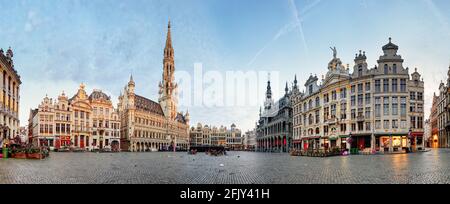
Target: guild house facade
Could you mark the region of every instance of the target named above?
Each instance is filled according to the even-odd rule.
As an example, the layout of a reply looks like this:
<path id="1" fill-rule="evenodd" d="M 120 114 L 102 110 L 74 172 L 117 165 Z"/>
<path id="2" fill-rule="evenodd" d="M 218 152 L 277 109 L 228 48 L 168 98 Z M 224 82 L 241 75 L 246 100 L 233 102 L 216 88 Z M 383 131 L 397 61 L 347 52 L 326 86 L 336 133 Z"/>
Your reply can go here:
<path id="1" fill-rule="evenodd" d="M 118 117 L 118 111 L 113 106 L 109 96 L 108 96 L 100 90 L 96 89 L 88 96 L 85 90 L 85 85 L 81 84 L 76 94 L 70 99 L 66 96 L 64 92 L 55 101 L 47 96 L 42 101 L 38 108 L 30 110 L 29 123 L 28 127 L 30 132 L 31 142 L 36 146 L 47 146 L 53 149 L 59 149 L 65 147 L 71 147 L 89 151 L 94 150 L 100 150 L 107 148 L 113 151 L 120 151 L 120 121 Z"/>
<path id="2" fill-rule="evenodd" d="M 187 150 L 189 146 L 189 112 L 183 113 L 177 111 L 177 85 L 174 81 L 175 64 L 174 61 L 174 50 L 172 46 L 171 33 L 171 27 L 169 21 L 168 30 L 164 52 L 162 81 L 159 84 L 159 100 L 156 102 L 135 93 L 135 83 L 132 76 L 119 97 L 119 116 L 121 120 L 121 150 L 139 152 L 147 151 L 170 150 Z"/>
<path id="3" fill-rule="evenodd" d="M 358 151 L 402 152 L 410 147 L 415 150 L 424 148 L 423 134 L 424 130 L 424 83 L 416 68 L 410 76 L 410 69 L 403 66 L 403 59 L 397 52 L 399 47 L 389 39 L 389 43 L 382 47 L 383 53 L 379 58 L 377 67 L 369 68 L 367 64 L 365 52 L 359 52 L 355 57 L 353 71 L 349 71 L 349 65 L 345 66 L 337 56 L 336 48 L 332 48 L 333 52 L 333 58 L 328 65 L 328 71 L 320 83 L 317 77 L 311 75 L 305 84 L 305 92 L 298 92 L 292 97 L 294 117 L 294 140 L 295 148 L 304 150 L 337 148 Z"/>
<path id="4" fill-rule="evenodd" d="M 0 61 L 1 79 L 0 84 L 1 88 L 0 93 L 0 145 L 4 141 L 9 140 L 19 135 L 19 120 L 18 116 L 19 112 L 19 100 L 20 102 L 19 88 L 22 82 L 20 77 L 14 67 L 13 56 L 13 52 L 10 47 L 5 53 L 3 49 L 0 49 Z"/>

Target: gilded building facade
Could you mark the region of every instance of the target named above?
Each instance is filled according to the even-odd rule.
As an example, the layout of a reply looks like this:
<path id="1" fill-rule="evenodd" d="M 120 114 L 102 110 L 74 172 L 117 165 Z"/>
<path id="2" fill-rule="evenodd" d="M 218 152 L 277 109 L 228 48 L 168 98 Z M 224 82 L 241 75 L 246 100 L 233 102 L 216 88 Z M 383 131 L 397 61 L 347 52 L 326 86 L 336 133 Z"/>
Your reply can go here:
<path id="1" fill-rule="evenodd" d="M 364 151 L 397 152 L 404 151 L 408 148 L 417 149 L 424 148 L 423 134 L 424 116 L 423 108 L 424 102 L 423 94 L 424 88 L 424 83 L 416 69 L 410 76 L 408 68 L 403 67 L 403 58 L 397 54 L 398 46 L 392 43 L 390 38 L 389 43 L 382 47 L 383 53 L 379 58 L 378 65 L 373 68 L 367 66 L 365 51 L 355 55 L 353 71 L 349 71 L 349 65 L 345 66 L 337 56 L 336 48 L 333 49 L 333 59 L 329 62 L 327 75 L 322 77 L 322 81 L 319 85 L 317 76 L 310 76 L 305 85 L 305 92 L 293 97 L 294 117 L 294 141 L 296 149 L 327 149 L 331 148 L 350 149 L 357 151 Z"/>
<path id="2" fill-rule="evenodd" d="M 88 151 L 97 150 L 102 150 L 106 148 L 116 151 L 120 151 L 120 122 L 117 110 L 113 108 L 110 98 L 100 90 L 95 90 L 88 96 L 85 90 L 85 85 L 81 84 L 75 95 L 69 99 L 64 92 L 55 100 L 46 96 L 42 101 L 38 108 L 30 110 L 29 123 L 28 128 L 30 129 L 29 134 L 32 143 L 36 146 L 47 146 L 53 149 L 59 149 L 65 147 L 77 148 Z"/>
<path id="3" fill-rule="evenodd" d="M 0 49 L 0 60 L 1 80 L 0 84 L 1 88 L 0 93 L 0 143 L 6 139 L 8 140 L 18 136 L 19 132 L 19 103 L 20 99 L 19 90 L 20 92 L 21 79 L 17 71 L 14 67 L 13 56 L 13 52 L 10 47 L 5 53 L 3 49 Z"/>
<path id="4" fill-rule="evenodd" d="M 168 30 L 164 52 L 162 81 L 159 84 L 159 98 L 158 102 L 153 101 L 135 93 L 135 83 L 132 76 L 119 97 L 119 117 L 121 120 L 121 146 L 122 150 L 131 151 L 146 151 L 171 150 L 178 149 L 183 150 L 187 150 L 189 146 L 189 112 L 183 113 L 177 111 L 177 85 L 174 81 L 175 64 L 174 61 L 174 50 L 172 44 L 170 26 L 169 21 Z"/>

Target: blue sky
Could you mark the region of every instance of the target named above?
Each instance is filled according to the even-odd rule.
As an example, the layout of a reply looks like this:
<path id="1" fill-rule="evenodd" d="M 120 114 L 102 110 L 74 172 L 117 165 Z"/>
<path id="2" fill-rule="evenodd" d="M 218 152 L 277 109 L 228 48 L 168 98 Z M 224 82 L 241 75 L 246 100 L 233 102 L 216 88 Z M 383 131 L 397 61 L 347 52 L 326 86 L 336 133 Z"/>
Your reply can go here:
<path id="1" fill-rule="evenodd" d="M 412 68 L 417 67 L 425 80 L 426 112 L 428 116 L 432 93 L 437 90 L 440 81 L 445 80 L 450 61 L 450 13 L 450 2 L 446 0 L 255 0 L 131 0 L 124 1 L 104 0 L 87 1 L 77 0 L 20 0 L 14 1 L 0 0 L 1 19 L 0 46 L 7 50 L 8 45 L 13 48 L 16 67 L 22 77 L 20 114 L 21 126 L 26 124 L 30 108 L 35 108 L 46 94 L 54 98 L 64 90 L 70 96 L 74 94 L 82 81 L 90 92 L 94 88 L 105 90 L 117 103 L 117 97 L 128 80 L 129 74 L 134 73 L 137 93 L 157 101 L 157 86 L 162 70 L 162 57 L 168 17 L 172 22 L 172 35 L 175 51 L 176 69 L 192 72 L 194 63 L 201 62 L 204 70 L 276 70 L 280 71 L 279 83 L 275 85 L 276 97 L 280 96 L 286 80 L 291 81 L 296 73 L 301 85 L 311 72 L 320 76 L 326 73 L 326 66 L 332 56 L 329 46 L 337 46 L 338 55 L 345 64 L 353 65 L 354 54 L 359 50 L 366 50 L 369 65 L 373 66 L 381 53 L 381 46 L 387 43 L 388 37 L 392 37 L 394 43 L 400 46 L 399 52 L 405 60 L 404 65 Z M 190 108 L 192 125 L 198 122 L 214 125 L 229 125 L 235 123 L 244 130 L 252 128 L 258 116 L 259 106 L 225 107 L 211 108 L 199 106 L 186 107 L 180 104 L 182 109 Z M 263 98 L 259 96 L 258 101 L 262 103 Z"/>

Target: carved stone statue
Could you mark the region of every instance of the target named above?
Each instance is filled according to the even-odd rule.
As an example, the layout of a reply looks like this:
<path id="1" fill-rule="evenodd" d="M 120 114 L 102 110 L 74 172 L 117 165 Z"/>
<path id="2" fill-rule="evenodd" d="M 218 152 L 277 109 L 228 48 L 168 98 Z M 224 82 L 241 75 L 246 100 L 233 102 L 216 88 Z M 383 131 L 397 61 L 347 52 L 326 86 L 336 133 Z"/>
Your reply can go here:
<path id="1" fill-rule="evenodd" d="M 330 48 L 333 52 L 333 57 L 336 58 L 337 56 L 337 52 L 336 47 L 330 47 Z"/>

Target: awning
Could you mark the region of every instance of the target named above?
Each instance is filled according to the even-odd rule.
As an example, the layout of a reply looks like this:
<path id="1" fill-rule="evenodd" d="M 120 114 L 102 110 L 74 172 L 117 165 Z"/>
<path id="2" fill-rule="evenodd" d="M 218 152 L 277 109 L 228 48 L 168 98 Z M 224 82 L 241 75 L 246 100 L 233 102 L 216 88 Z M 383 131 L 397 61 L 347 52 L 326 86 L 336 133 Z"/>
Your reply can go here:
<path id="1" fill-rule="evenodd" d="M 346 138 L 350 136 L 348 135 L 341 135 L 338 137 L 342 138 Z"/>
<path id="2" fill-rule="evenodd" d="M 314 136 L 310 137 L 305 137 L 301 139 L 303 140 L 315 139 L 319 139 L 322 137 L 318 136 Z"/>
<path id="3" fill-rule="evenodd" d="M 339 138 L 337 137 L 330 137 L 329 140 L 337 140 Z"/>

